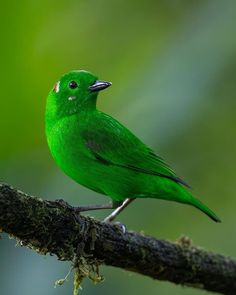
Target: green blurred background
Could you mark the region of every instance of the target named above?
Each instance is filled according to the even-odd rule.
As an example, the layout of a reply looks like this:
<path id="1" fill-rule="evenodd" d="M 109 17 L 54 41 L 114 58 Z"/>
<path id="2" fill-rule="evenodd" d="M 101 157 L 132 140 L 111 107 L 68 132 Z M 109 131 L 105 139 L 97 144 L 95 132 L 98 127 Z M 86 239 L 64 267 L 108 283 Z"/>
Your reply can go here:
<path id="1" fill-rule="evenodd" d="M 64 198 L 72 204 L 103 203 L 106 198 L 79 186 L 62 173 L 50 157 L 44 134 L 44 112 L 46 96 L 52 86 L 64 72 L 74 69 L 85 69 L 96 73 L 100 78 L 113 82 L 113 86 L 99 96 L 99 108 L 115 117 L 127 126 L 170 163 L 180 176 L 193 186 L 195 194 L 222 218 L 222 224 L 214 223 L 199 211 L 189 206 L 155 200 L 137 200 L 118 218 L 131 229 L 144 232 L 155 237 L 173 240 L 184 234 L 192 238 L 195 244 L 227 255 L 236 256 L 235 193 L 236 140 L 235 136 L 236 116 L 236 0 L 201 0 L 197 1 L 183 0 L 124 0 L 110 1 L 106 0 L 32 1 L 2 1 L 0 14 L 1 36 L 0 57 L 1 61 L 0 124 L 1 141 L 0 148 L 0 179 L 29 193 L 49 199 Z M 53 288 L 54 281 L 65 276 L 70 267 L 69 263 L 57 261 L 55 257 L 41 256 L 28 249 L 15 246 L 16 242 L 3 235 L 0 241 L 0 295 L 72 294 L 72 276 L 63 287 Z M 101 267 L 106 281 L 96 286 L 86 280 L 83 285 L 83 294 L 152 294 L 182 294 L 186 295 L 203 294 L 204 292 L 153 280 L 149 278 L 109 267 Z M 98 218 L 103 218 L 108 212 L 92 213 Z"/>

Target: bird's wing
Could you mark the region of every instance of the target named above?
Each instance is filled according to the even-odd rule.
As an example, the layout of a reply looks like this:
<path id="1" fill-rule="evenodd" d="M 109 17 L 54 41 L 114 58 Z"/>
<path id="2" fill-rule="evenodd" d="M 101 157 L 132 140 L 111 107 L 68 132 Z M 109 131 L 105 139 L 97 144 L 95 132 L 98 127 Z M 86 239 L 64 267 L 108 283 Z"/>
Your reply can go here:
<path id="1" fill-rule="evenodd" d="M 95 157 L 98 161 L 105 165 L 111 165 L 138 172 L 153 175 L 170 179 L 189 187 L 184 181 L 177 177 L 173 170 L 166 164 L 162 158 L 157 155 L 132 133 L 125 127 L 113 118 L 103 113 L 99 113 L 99 117 L 93 118 L 82 134 L 86 147 L 89 149 L 91 156 Z"/>

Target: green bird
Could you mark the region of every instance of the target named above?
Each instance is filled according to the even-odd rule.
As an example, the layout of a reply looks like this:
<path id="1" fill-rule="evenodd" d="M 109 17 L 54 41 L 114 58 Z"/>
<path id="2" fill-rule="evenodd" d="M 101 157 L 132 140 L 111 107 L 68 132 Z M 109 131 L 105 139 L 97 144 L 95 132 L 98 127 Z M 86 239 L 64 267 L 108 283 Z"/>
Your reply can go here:
<path id="1" fill-rule="evenodd" d="M 199 209 L 216 222 L 221 222 L 216 214 L 191 194 L 186 183 L 178 177 L 172 169 L 156 154 L 124 126 L 112 117 L 96 109 L 98 92 L 112 85 L 111 83 L 99 80 L 95 75 L 86 71 L 71 71 L 63 76 L 55 85 L 48 95 L 46 107 L 46 135 L 48 144 L 53 157 L 56 162 L 63 171 L 76 182 L 92 190 L 110 197 L 113 202 L 103 205 L 94 205 L 78 207 L 78 211 L 112 208 L 116 209 L 104 221 L 112 221 L 129 203 L 138 198 L 152 198 L 168 200 L 191 205 Z"/>

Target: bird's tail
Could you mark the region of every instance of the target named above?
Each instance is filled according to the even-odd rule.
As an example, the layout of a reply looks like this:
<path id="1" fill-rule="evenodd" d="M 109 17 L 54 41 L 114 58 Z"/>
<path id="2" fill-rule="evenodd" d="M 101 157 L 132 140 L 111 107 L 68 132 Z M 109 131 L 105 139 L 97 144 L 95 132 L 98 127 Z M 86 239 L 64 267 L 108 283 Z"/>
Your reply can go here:
<path id="1" fill-rule="evenodd" d="M 179 187 L 175 186 L 174 196 L 173 200 L 194 206 L 195 207 L 200 210 L 207 215 L 213 220 L 216 222 L 221 222 L 220 218 L 209 208 L 205 205 L 199 200 L 192 195 L 190 191 L 189 191 L 181 185 L 179 185 L 177 186 Z"/>
<path id="2" fill-rule="evenodd" d="M 216 222 L 221 222 L 220 218 L 209 208 L 205 205 L 199 200 L 192 195 L 190 191 L 180 184 L 173 181 L 169 179 L 164 179 L 166 180 L 161 179 L 161 183 L 160 181 L 156 183 L 155 184 L 154 188 L 156 192 L 152 194 L 145 195 L 145 194 L 138 196 L 139 197 L 149 197 L 162 199 L 186 204 L 191 205 L 200 210 Z"/>
<path id="3" fill-rule="evenodd" d="M 203 212 L 207 215 L 213 220 L 216 222 L 221 222 L 220 218 L 210 209 L 199 200 L 197 198 L 193 198 L 192 196 L 190 204 L 197 208 Z"/>

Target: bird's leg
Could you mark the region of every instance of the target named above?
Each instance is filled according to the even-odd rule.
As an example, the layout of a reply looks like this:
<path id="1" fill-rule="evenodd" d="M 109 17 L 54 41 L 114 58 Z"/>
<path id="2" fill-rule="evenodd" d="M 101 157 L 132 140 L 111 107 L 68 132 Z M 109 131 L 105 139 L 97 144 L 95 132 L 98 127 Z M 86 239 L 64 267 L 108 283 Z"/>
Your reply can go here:
<path id="1" fill-rule="evenodd" d="M 105 204 L 91 205 L 87 205 L 75 207 L 73 208 L 75 212 L 79 213 L 80 212 L 96 210 L 109 209 L 115 209 L 119 207 L 120 205 L 121 207 L 122 202 L 112 201 L 114 202 L 112 202 Z"/>
<path id="2" fill-rule="evenodd" d="M 129 199 L 128 197 L 119 207 L 115 207 L 117 208 L 109 215 L 104 219 L 104 222 L 111 222 L 116 218 L 118 214 L 122 212 L 131 202 L 135 200 L 135 198 Z"/>

